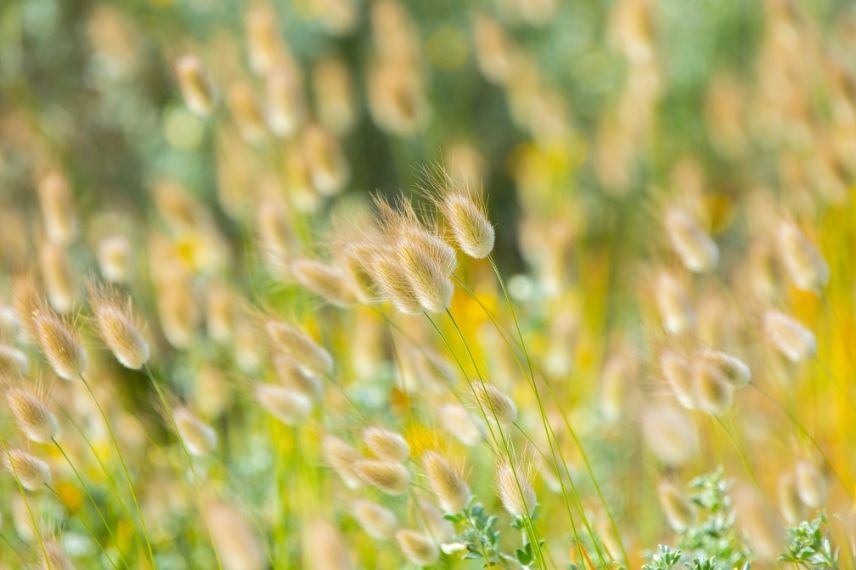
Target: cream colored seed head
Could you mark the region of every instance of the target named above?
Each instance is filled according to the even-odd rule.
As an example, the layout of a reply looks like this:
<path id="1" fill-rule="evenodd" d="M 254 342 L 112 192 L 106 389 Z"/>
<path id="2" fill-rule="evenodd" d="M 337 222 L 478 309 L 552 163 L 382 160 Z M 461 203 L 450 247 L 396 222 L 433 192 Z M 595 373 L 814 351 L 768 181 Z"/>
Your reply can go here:
<path id="1" fill-rule="evenodd" d="M 205 117 L 211 114 L 214 108 L 215 102 L 214 90 L 200 61 L 195 55 L 184 55 L 176 62 L 175 69 L 181 91 L 187 106 L 193 113 Z"/>
<path id="2" fill-rule="evenodd" d="M 537 504 L 537 499 L 533 488 L 527 476 L 517 467 L 504 460 L 497 468 L 496 474 L 497 488 L 502 505 L 511 515 L 518 517 L 531 516 Z"/>
<path id="3" fill-rule="evenodd" d="M 363 459 L 359 452 L 353 447 L 344 441 L 332 435 L 326 435 L 322 441 L 322 450 L 326 461 L 347 486 L 352 489 L 359 488 L 362 483 L 361 479 L 355 467 L 357 463 Z"/>
<path id="4" fill-rule="evenodd" d="M 305 114 L 300 82 L 291 70 L 283 66 L 268 72 L 266 79 L 266 114 L 269 127 L 274 134 L 280 137 L 291 137 L 295 135 L 303 122 Z"/>
<path id="5" fill-rule="evenodd" d="M 813 333 L 794 318 L 781 312 L 772 310 L 766 313 L 764 317 L 764 326 L 766 334 L 774 346 L 792 362 L 801 362 L 814 354 L 816 349 L 816 341 Z"/>
<path id="6" fill-rule="evenodd" d="M 312 408 L 312 400 L 302 393 L 292 389 L 270 384 L 258 384 L 255 390 L 256 399 L 262 407 L 283 423 L 290 426 L 297 425 L 307 417 Z"/>
<path id="7" fill-rule="evenodd" d="M 696 454 L 698 447 L 698 439 L 695 427 L 689 417 L 680 409 L 659 404 L 645 409 L 642 418 L 643 434 L 646 442 L 653 453 L 663 463 L 669 466 L 678 466 L 687 462 Z"/>
<path id="8" fill-rule="evenodd" d="M 266 324 L 266 329 L 269 337 L 279 351 L 293 360 L 301 369 L 310 374 L 324 375 L 332 372 L 334 364 L 331 355 L 306 334 L 292 325 L 270 319 Z"/>
<path id="9" fill-rule="evenodd" d="M 264 139 L 267 132 L 267 125 L 263 114 L 252 87 L 245 83 L 237 83 L 229 87 L 228 94 L 228 104 L 231 115 L 237 126 L 241 136 L 248 144 L 255 144 L 260 142 Z"/>
<path id="10" fill-rule="evenodd" d="M 512 399 L 498 389 L 491 385 L 480 381 L 473 381 L 471 385 L 476 396 L 477 401 L 485 416 L 490 420 L 495 420 L 502 424 L 510 424 L 515 421 L 517 414 L 517 408 Z"/>
<path id="11" fill-rule="evenodd" d="M 477 203 L 471 194 L 456 191 L 448 193 L 443 199 L 441 206 L 444 215 L 461 250 L 472 258 L 481 259 L 487 257 L 493 250 L 495 239 L 494 229 L 486 215 L 483 206 Z"/>
<path id="12" fill-rule="evenodd" d="M 430 312 L 442 312 L 449 306 L 453 292 L 453 286 L 448 274 L 444 269 L 440 261 L 432 255 L 432 250 L 424 247 L 424 242 L 420 240 L 414 240 L 407 236 L 403 236 L 397 245 L 398 259 L 402 272 L 406 277 L 414 294 L 418 300 L 421 307 Z"/>
<path id="13" fill-rule="evenodd" d="M 233 506 L 220 500 L 215 500 L 204 506 L 204 516 L 206 524 L 213 539 L 212 543 L 225 570 L 261 570 L 267 567 L 262 543 L 253 526 L 243 513 Z"/>
<path id="14" fill-rule="evenodd" d="M 441 507 L 448 513 L 461 513 L 467 505 L 471 497 L 471 492 L 465 480 L 456 468 L 444 457 L 438 453 L 430 451 L 422 455 L 422 463 L 426 476 L 433 491 L 437 497 Z"/>
<path id="15" fill-rule="evenodd" d="M 363 433 L 363 441 L 375 456 L 381 459 L 393 462 L 401 463 L 405 461 L 409 455 L 410 451 L 410 447 L 404 437 L 397 433 L 383 428 L 375 427 L 369 427 Z"/>
<path id="16" fill-rule="evenodd" d="M 351 511 L 354 517 L 366 533 L 377 539 L 387 539 L 393 536 L 398 527 L 398 520 L 393 511 L 367 500 L 356 500 L 352 506 Z"/>
<path id="17" fill-rule="evenodd" d="M 695 516 L 693 506 L 679 489 L 674 484 L 664 481 L 657 486 L 658 497 L 663 511 L 670 526 L 677 532 L 682 532 L 693 523 Z"/>
<path id="18" fill-rule="evenodd" d="M 278 381 L 284 386 L 302 394 L 311 400 L 314 400 L 323 394 L 323 383 L 315 376 L 305 372 L 288 356 L 278 354 L 273 356 L 273 363 L 276 373 Z"/>
<path id="19" fill-rule="evenodd" d="M 189 453 L 194 456 L 201 457 L 210 454 L 216 448 L 217 442 L 217 434 L 214 429 L 194 416 L 190 411 L 183 407 L 173 410 L 173 416 L 178 433 Z"/>
<path id="20" fill-rule="evenodd" d="M 815 509 L 822 508 L 826 501 L 828 495 L 829 485 L 826 477 L 816 463 L 804 459 L 797 464 L 795 472 L 797 492 L 802 502 L 807 506 Z"/>
<path id="21" fill-rule="evenodd" d="M 672 389 L 677 399 L 681 405 L 688 409 L 696 409 L 700 406 L 696 398 L 696 394 L 693 386 L 691 366 L 687 359 L 675 352 L 670 350 L 665 350 L 660 357 L 660 368 L 667 382 Z"/>
<path id="22" fill-rule="evenodd" d="M 425 97 L 423 80 L 415 70 L 399 63 L 389 62 L 382 62 L 373 66 L 368 77 L 368 100 L 369 110 L 376 125 L 381 129 L 392 134 L 406 137 L 412 135 L 421 129 L 429 115 L 428 102 Z"/>
<path id="23" fill-rule="evenodd" d="M 419 566 L 428 566 L 435 563 L 439 557 L 439 551 L 433 540 L 428 536 L 420 532 L 407 529 L 401 529 L 396 534 L 396 539 L 402 552 L 410 562 Z"/>
<path id="24" fill-rule="evenodd" d="M 385 254 L 376 256 L 372 269 L 375 281 L 383 294 L 397 310 L 405 314 L 415 315 L 421 313 L 423 309 L 412 287 L 408 278 L 396 256 Z"/>
<path id="25" fill-rule="evenodd" d="M 795 478 L 792 473 L 785 473 L 780 478 L 778 488 L 779 509 L 783 517 L 789 525 L 796 525 L 805 520 L 807 515 L 805 506 L 800 497 Z"/>
<path id="26" fill-rule="evenodd" d="M 398 463 L 378 460 L 360 460 L 353 464 L 354 471 L 362 481 L 390 495 L 400 495 L 406 492 L 410 483 L 410 474 L 407 468 Z"/>
<path id="27" fill-rule="evenodd" d="M 473 446 L 477 444 L 481 441 L 482 435 L 477 423 L 466 408 L 458 404 L 444 404 L 438 408 L 438 414 L 443 426 L 447 432 L 455 437 L 463 444 L 467 446 Z"/>
<path id="28" fill-rule="evenodd" d="M 78 228 L 77 220 L 74 213 L 72 192 L 65 178 L 57 172 L 52 172 L 43 178 L 38 188 L 39 200 L 46 233 L 49 240 L 59 245 L 65 245 L 71 242 L 77 234 Z"/>
<path id="29" fill-rule="evenodd" d="M 66 380 L 73 380 L 79 377 L 85 370 L 87 366 L 87 355 L 76 332 L 71 326 L 54 313 L 38 308 L 32 315 L 33 328 L 40 346 L 52 368 L 57 375 Z"/>
<path id="30" fill-rule="evenodd" d="M 716 369 L 728 383 L 735 387 L 742 387 L 749 383 L 751 379 L 751 370 L 743 361 L 731 355 L 717 350 L 706 349 L 699 351 L 696 355 L 697 359 Z"/>
<path id="31" fill-rule="evenodd" d="M 303 562 L 303 567 L 314 570 L 352 570 L 348 548 L 340 530 L 329 521 L 322 519 L 317 519 L 306 524 L 303 540 L 304 557 Z"/>
<path id="32" fill-rule="evenodd" d="M 42 460 L 24 451 L 12 449 L 8 451 L 5 461 L 6 467 L 19 481 L 26 490 L 32 491 L 36 491 L 51 483 L 51 473 L 48 464 Z"/>
<path id="33" fill-rule="evenodd" d="M 52 441 L 57 432 L 58 424 L 55 416 L 44 402 L 34 394 L 26 390 L 18 388 L 10 388 L 6 395 L 6 400 L 19 428 L 31 442 L 48 443 Z"/>
<path id="34" fill-rule="evenodd" d="M 351 75 L 346 65 L 338 59 L 328 58 L 321 61 L 315 68 L 313 74 L 313 82 L 316 111 L 319 119 L 323 125 L 337 135 L 341 135 L 350 131 L 355 121 L 356 116 Z"/>
<path id="35" fill-rule="evenodd" d="M 96 294 L 92 299 L 92 305 L 101 338 L 107 345 L 118 361 L 128 369 L 140 370 L 150 357 L 149 345 L 137 324 L 135 317 L 131 312 L 130 302 L 127 307 L 123 307 L 116 301 Z"/>
<path id="36" fill-rule="evenodd" d="M 718 263 L 719 253 L 717 245 L 698 225 L 696 221 L 685 212 L 675 208 L 667 211 L 665 220 L 668 236 L 674 249 L 687 269 L 697 273 L 701 273 L 711 270 Z"/>
<path id="37" fill-rule="evenodd" d="M 672 335 L 680 334 L 692 328 L 695 324 L 696 316 L 684 284 L 669 273 L 664 271 L 658 274 L 655 291 L 655 299 L 665 330 Z"/>
<path id="38" fill-rule="evenodd" d="M 700 409 L 713 415 L 723 415 L 731 405 L 733 400 L 733 387 L 718 368 L 705 361 L 695 361 L 693 365 L 693 386 Z"/>
<path id="39" fill-rule="evenodd" d="M 27 375 L 29 371 L 29 360 L 26 353 L 10 345 L 0 344 L 0 376 L 10 376 L 14 377 Z"/>
<path id="40" fill-rule="evenodd" d="M 74 570 L 74 567 L 65 551 L 60 543 L 54 540 L 44 542 L 44 554 L 47 559 L 45 565 L 38 567 L 43 570 Z"/>
<path id="41" fill-rule="evenodd" d="M 371 303 L 376 301 L 380 295 L 377 284 L 372 273 L 375 258 L 378 253 L 377 248 L 369 245 L 355 244 L 347 247 L 342 255 L 342 262 L 345 273 L 358 300 L 363 303 Z"/>
<path id="42" fill-rule="evenodd" d="M 275 12 L 269 7 L 264 5 L 257 5 L 250 8 L 244 19 L 247 48 L 251 69 L 259 75 L 265 75 L 278 61 L 282 61 L 285 56 L 283 52 L 283 46 L 276 23 L 277 19 Z"/>
<path id="43" fill-rule="evenodd" d="M 76 295 L 74 282 L 66 253 L 61 245 L 45 241 L 40 248 L 40 264 L 45 287 L 50 304 L 58 313 L 67 314 L 72 310 Z"/>
<path id="44" fill-rule="evenodd" d="M 296 281 L 305 288 L 332 304 L 341 307 L 349 307 L 354 303 L 355 297 L 344 275 L 338 268 L 330 266 L 318 261 L 309 259 L 296 259 L 290 266 L 292 274 Z"/>
<path id="45" fill-rule="evenodd" d="M 785 222 L 778 228 L 777 241 L 779 256 L 791 280 L 797 288 L 807 291 L 819 291 L 829 282 L 829 267 L 817 248 L 793 222 Z"/>
<path id="46" fill-rule="evenodd" d="M 302 138 L 304 157 L 312 184 L 321 196 L 331 196 L 339 193 L 344 189 L 350 177 L 350 170 L 345 156 L 338 141 L 320 126 L 311 125 L 304 130 Z"/>
<path id="47" fill-rule="evenodd" d="M 128 282 L 131 272 L 131 247 L 128 241 L 125 237 L 116 235 L 108 237 L 101 240 L 98 244 L 96 253 L 100 271 L 105 280 L 112 283 L 124 283 Z"/>
<path id="48" fill-rule="evenodd" d="M 207 302 L 207 328 L 209 336 L 215 341 L 221 344 L 227 344 L 232 340 L 235 324 L 236 310 L 233 296 L 229 289 L 224 286 L 213 286 L 208 293 Z"/>

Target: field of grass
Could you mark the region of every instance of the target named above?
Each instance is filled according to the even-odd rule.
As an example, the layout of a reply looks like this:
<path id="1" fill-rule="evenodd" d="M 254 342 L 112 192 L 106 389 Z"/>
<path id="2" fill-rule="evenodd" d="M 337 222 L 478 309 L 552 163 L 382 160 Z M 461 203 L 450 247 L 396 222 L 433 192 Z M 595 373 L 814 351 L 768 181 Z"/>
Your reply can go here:
<path id="1" fill-rule="evenodd" d="M 257 570 L 538 569 L 716 570 L 856 568 L 856 4 L 845 0 L 3 0 L 0 4 L 0 569 Z"/>

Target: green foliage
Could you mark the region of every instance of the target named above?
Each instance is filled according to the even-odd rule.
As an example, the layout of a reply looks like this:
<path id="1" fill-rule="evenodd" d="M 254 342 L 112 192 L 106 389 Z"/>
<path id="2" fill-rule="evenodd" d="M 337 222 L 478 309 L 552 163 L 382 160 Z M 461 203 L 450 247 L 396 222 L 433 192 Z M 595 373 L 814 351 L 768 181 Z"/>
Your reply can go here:
<path id="1" fill-rule="evenodd" d="M 785 553 L 780 556 L 779 560 L 796 564 L 806 568 L 838 568 L 838 551 L 833 548 L 826 529 L 827 522 L 826 515 L 822 514 L 812 521 L 804 521 L 788 530 L 789 540 Z"/>

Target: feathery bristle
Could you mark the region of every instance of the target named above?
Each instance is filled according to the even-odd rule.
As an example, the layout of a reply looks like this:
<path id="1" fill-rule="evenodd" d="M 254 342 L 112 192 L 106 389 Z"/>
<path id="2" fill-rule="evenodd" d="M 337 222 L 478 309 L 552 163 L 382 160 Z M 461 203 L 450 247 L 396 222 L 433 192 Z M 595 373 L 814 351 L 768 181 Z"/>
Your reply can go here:
<path id="1" fill-rule="evenodd" d="M 477 201 L 472 194 L 458 190 L 451 190 L 446 192 L 440 201 L 440 207 L 450 227 L 458 245 L 463 252 L 476 259 L 482 259 L 488 256 L 493 250 L 495 239 L 494 229 L 486 215 L 484 206 Z"/>
<path id="2" fill-rule="evenodd" d="M 472 381 L 471 386 L 476 397 L 478 403 L 484 415 L 490 420 L 494 420 L 502 424 L 510 424 L 514 422 L 517 416 L 517 408 L 512 399 L 492 385 L 481 381 Z"/>
<path id="3" fill-rule="evenodd" d="M 503 461 L 497 466 L 496 475 L 497 490 L 503 507 L 512 515 L 516 517 L 522 517 L 531 516 L 537 504 L 536 496 L 528 477 L 518 466 L 514 466 L 507 461 Z"/>
<path id="4" fill-rule="evenodd" d="M 380 460 L 368 460 L 362 459 L 353 463 L 353 470 L 362 481 L 390 495 L 400 495 L 406 492 L 410 483 L 410 474 L 407 468 L 400 464 L 395 462 Z"/>
<path id="5" fill-rule="evenodd" d="M 143 367 L 150 357 L 150 348 L 137 322 L 137 317 L 132 311 L 130 300 L 123 304 L 115 298 L 115 294 L 108 291 L 90 287 L 90 301 L 101 338 L 109 348 L 119 362 L 127 368 L 137 370 Z"/>
<path id="6" fill-rule="evenodd" d="M 301 369 L 310 374 L 325 375 L 332 372 L 334 363 L 331 355 L 305 333 L 294 326 L 275 320 L 267 320 L 266 327 L 269 338 L 274 344 L 276 349 L 293 360 Z"/>
<path id="7" fill-rule="evenodd" d="M 293 276 L 298 283 L 308 290 L 334 305 L 341 307 L 348 307 L 354 303 L 355 297 L 343 273 L 337 268 L 315 260 L 307 259 L 297 259 L 291 263 L 290 268 Z"/>
<path id="8" fill-rule="evenodd" d="M 383 428 L 375 427 L 369 427 L 363 431 L 363 440 L 365 444 L 377 458 L 393 462 L 402 463 L 407 459 L 410 453 L 410 448 L 404 437 L 397 433 Z"/>
<path id="9" fill-rule="evenodd" d="M 173 418 L 179 435 L 188 451 L 192 455 L 199 457 L 205 456 L 213 452 L 217 445 L 217 433 L 213 428 L 196 417 L 186 408 L 181 407 L 172 411 Z"/>
<path id="10" fill-rule="evenodd" d="M 31 442 L 48 443 L 54 439 L 58 429 L 58 424 L 55 416 L 41 398 L 29 390 L 14 387 L 8 389 L 6 393 L 6 400 L 19 428 Z"/>
<path id="11" fill-rule="evenodd" d="M 26 490 L 33 491 L 38 491 L 43 487 L 51 483 L 51 473 L 48 464 L 42 460 L 24 451 L 15 449 L 12 449 L 7 451 L 4 461 L 7 468 Z"/>
<path id="12" fill-rule="evenodd" d="M 361 486 L 362 481 L 356 469 L 356 464 L 363 459 L 359 452 L 353 447 L 344 441 L 332 435 L 325 435 L 322 441 L 322 448 L 324 456 L 327 463 L 336 473 L 340 477 L 347 487 L 355 489 Z"/>
<path id="13" fill-rule="evenodd" d="M 34 331 L 39 344 L 53 370 L 57 375 L 66 380 L 73 380 L 77 378 L 86 370 L 88 359 L 77 333 L 72 326 L 54 313 L 46 309 L 36 309 L 32 315 Z"/>
<path id="14" fill-rule="evenodd" d="M 403 554 L 414 564 L 421 566 L 426 566 L 434 564 L 439 559 L 439 551 L 435 543 L 429 536 L 417 531 L 406 529 L 402 529 L 395 533 L 396 539 Z"/>
<path id="15" fill-rule="evenodd" d="M 469 487 L 461 474 L 445 457 L 436 452 L 429 451 L 423 454 L 421 461 L 428 481 L 442 508 L 448 513 L 457 513 L 462 512 L 469 502 L 471 495 Z"/>

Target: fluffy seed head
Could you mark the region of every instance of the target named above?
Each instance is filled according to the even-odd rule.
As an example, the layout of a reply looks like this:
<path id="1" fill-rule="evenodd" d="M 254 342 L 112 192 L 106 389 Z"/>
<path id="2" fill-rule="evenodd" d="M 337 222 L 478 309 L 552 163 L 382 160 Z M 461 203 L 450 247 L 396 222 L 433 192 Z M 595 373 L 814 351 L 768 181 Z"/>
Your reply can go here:
<path id="1" fill-rule="evenodd" d="M 428 536 L 420 532 L 407 529 L 402 529 L 397 532 L 395 536 L 399 546 L 402 552 L 408 560 L 414 564 L 421 566 L 428 566 L 435 563 L 439 557 L 439 551 L 433 540 Z"/>
<path id="2" fill-rule="evenodd" d="M 713 415 L 721 415 L 727 411 L 733 400 L 733 387 L 717 367 L 703 360 L 697 360 L 692 366 L 693 384 L 699 408 Z"/>
<path id="3" fill-rule="evenodd" d="M 397 256 L 403 272 L 407 279 L 413 292 L 422 308 L 430 312 L 442 312 L 449 306 L 453 292 L 453 286 L 448 273 L 444 271 L 441 261 L 433 256 L 433 249 L 425 246 L 425 242 L 410 235 L 403 235 L 397 245 Z"/>
<path id="4" fill-rule="evenodd" d="M 410 448 L 406 440 L 400 434 L 383 428 L 375 427 L 369 427 L 363 433 L 363 441 L 373 454 L 380 459 L 400 463 L 404 462 L 410 454 Z"/>
<path id="5" fill-rule="evenodd" d="M 462 443 L 467 446 L 472 446 L 477 444 L 482 439 L 482 434 L 474 419 L 466 408 L 458 404 L 451 403 L 442 405 L 438 408 L 438 414 L 441 421 L 442 425 L 447 432 L 455 437 Z"/>
<path id="6" fill-rule="evenodd" d="M 324 375 L 332 372 L 334 363 L 331 355 L 305 333 L 293 326 L 279 321 L 269 320 L 266 324 L 266 328 L 269 338 L 274 344 L 276 349 L 293 360 L 301 369 L 310 374 Z"/>
<path id="7" fill-rule="evenodd" d="M 791 525 L 796 525 L 805 519 L 807 515 L 806 510 L 799 493 L 795 478 L 793 473 L 785 473 L 779 478 L 778 493 L 778 497 L 779 509 L 784 519 Z"/>
<path id="8" fill-rule="evenodd" d="M 14 377 L 21 376 L 25 376 L 29 371 L 29 361 L 26 353 L 12 346 L 4 344 L 0 344 L 0 376 L 10 376 Z"/>
<path id="9" fill-rule="evenodd" d="M 204 516 L 206 524 L 213 538 L 213 545 L 225 570 L 262 570 L 266 565 L 262 544 L 254 529 L 242 512 L 228 503 L 218 500 L 213 500 L 204 507 Z"/>
<path id="10" fill-rule="evenodd" d="M 51 480 L 51 473 L 48 464 L 40 459 L 24 451 L 14 449 L 8 451 L 5 462 L 7 468 L 20 482 L 23 487 L 30 491 L 35 491 L 39 490 L 44 486 L 50 484 Z"/>
<path id="11" fill-rule="evenodd" d="M 300 82 L 291 69 L 286 66 L 281 66 L 266 75 L 266 112 L 268 124 L 272 132 L 281 137 L 291 137 L 296 133 L 303 122 L 305 113 Z"/>
<path id="12" fill-rule="evenodd" d="M 43 178 L 38 188 L 39 202 L 47 236 L 50 241 L 59 245 L 65 245 L 72 241 L 77 234 L 78 226 L 73 206 L 73 198 L 71 190 L 65 178 L 59 172 L 52 172 Z"/>
<path id="13" fill-rule="evenodd" d="M 716 369 L 721 376 L 730 384 L 735 387 L 739 387 L 744 386 L 750 382 L 751 378 L 751 370 L 743 361 L 731 355 L 720 351 L 709 349 L 699 351 L 696 355 L 697 359 Z"/>
<path id="14" fill-rule="evenodd" d="M 691 504 L 680 490 L 674 484 L 664 481 L 658 485 L 657 489 L 659 501 L 667 520 L 668 524 L 677 532 L 681 532 L 691 525 L 694 520 L 694 510 Z"/>
<path id="15" fill-rule="evenodd" d="M 214 429 L 194 416 L 188 409 L 182 407 L 173 410 L 173 416 L 178 433 L 189 453 L 195 456 L 200 457 L 210 454 L 216 448 L 217 442 L 217 434 Z"/>
<path id="16" fill-rule="evenodd" d="M 784 222 L 779 228 L 777 235 L 777 243 L 779 256 L 791 280 L 797 288 L 807 291 L 818 291 L 826 285 L 829 279 L 829 268 L 816 246 L 806 237 L 796 224 L 789 222 Z"/>
<path id="17" fill-rule="evenodd" d="M 429 451 L 422 456 L 422 463 L 426 476 L 433 491 L 437 497 L 441 507 L 448 513 L 461 513 L 470 500 L 471 494 L 469 487 L 460 472 L 444 457 L 437 452 Z"/>
<path id="18" fill-rule="evenodd" d="M 827 497 L 829 484 L 826 477 L 817 464 L 812 461 L 802 460 L 796 466 L 795 473 L 797 492 L 802 502 L 808 507 L 817 509 L 823 507 Z"/>
<path id="19" fill-rule="evenodd" d="M 304 130 L 302 139 L 303 145 L 304 157 L 313 186 L 323 196 L 332 196 L 343 190 L 350 177 L 350 170 L 346 159 L 337 140 L 322 128 L 316 125 L 311 125 Z"/>
<path id="20" fill-rule="evenodd" d="M 167 277 L 157 288 L 157 306 L 160 325 L 166 339 L 173 347 L 181 349 L 189 347 L 196 337 L 198 327 L 201 316 L 199 308 L 195 299 L 190 281 L 185 275 L 177 274 Z"/>
<path id="21" fill-rule="evenodd" d="M 351 306 L 356 301 L 344 274 L 339 269 L 311 259 L 296 259 L 290 266 L 292 274 L 296 281 L 305 288 L 332 304 L 341 307 Z"/>
<path id="22" fill-rule="evenodd" d="M 210 115 L 214 107 L 215 101 L 214 90 L 200 61 L 195 55 L 184 55 L 176 62 L 175 69 L 181 91 L 187 106 L 194 113 L 204 117 Z"/>
<path id="23" fill-rule="evenodd" d="M 124 236 L 114 235 L 103 239 L 98 243 L 96 254 L 100 271 L 105 280 L 112 283 L 125 283 L 129 280 L 131 271 L 131 247 L 128 241 Z"/>
<path id="24" fill-rule="evenodd" d="M 292 389 L 270 384 L 258 384 L 255 389 L 256 399 L 262 407 L 286 425 L 294 426 L 307 417 L 312 408 L 312 400 L 302 393 Z"/>
<path id="25" fill-rule="evenodd" d="M 410 474 L 406 467 L 398 463 L 388 461 L 374 460 L 360 460 L 353 464 L 354 471 L 362 481 L 390 495 L 401 495 L 407 491 L 410 481 Z"/>
<path id="26" fill-rule="evenodd" d="M 262 110 L 250 85 L 240 82 L 230 86 L 228 93 L 228 106 L 234 121 L 242 138 L 249 144 L 256 144 L 265 139 L 267 131 L 267 125 Z"/>
<path id="27" fill-rule="evenodd" d="M 318 519 L 306 524 L 304 538 L 304 567 L 314 570 L 351 570 L 352 567 L 346 543 L 339 529 L 327 520 Z"/>
<path id="28" fill-rule="evenodd" d="M 61 544 L 55 540 L 44 541 L 44 554 L 47 559 L 45 566 L 39 566 L 40 570 L 75 570 L 73 566 Z"/>
<path id="29" fill-rule="evenodd" d="M 666 214 L 665 221 L 667 233 L 673 248 L 680 258 L 685 267 L 691 271 L 701 273 L 711 270 L 718 263 L 719 253 L 716 243 L 704 232 L 690 215 L 683 211 L 672 207 Z"/>
<path id="30" fill-rule="evenodd" d="M 392 511 L 373 502 L 366 500 L 358 500 L 353 503 L 351 511 L 354 517 L 366 533 L 377 539 L 387 539 L 393 536 L 398 527 L 398 519 Z"/>
<path id="31" fill-rule="evenodd" d="M 285 56 L 279 34 L 276 15 L 270 7 L 263 5 L 256 5 L 249 9 L 244 20 L 247 48 L 251 68 L 258 74 L 263 75 L 267 73 L 277 61 L 281 61 Z"/>
<path id="32" fill-rule="evenodd" d="M 648 407 L 643 414 L 642 419 L 643 435 L 649 447 L 661 462 L 669 466 L 678 466 L 684 464 L 694 456 L 697 450 L 698 440 L 695 426 L 687 415 L 679 409 L 660 404 L 655 406 Z"/>
<path id="33" fill-rule="evenodd" d="M 769 339 L 776 348 L 792 362 L 800 362 L 813 355 L 816 349 L 816 343 L 814 334 L 797 320 L 790 316 L 778 311 L 771 310 L 764 315 L 764 323 L 765 331 Z"/>
<path id="34" fill-rule="evenodd" d="M 440 203 L 442 211 L 461 250 L 471 257 L 478 259 L 486 258 L 493 250 L 495 239 L 495 231 L 485 213 L 484 206 L 478 202 L 470 193 L 459 191 L 450 191 L 445 195 Z"/>
<path id="35" fill-rule="evenodd" d="M 44 242 L 40 248 L 40 265 L 46 292 L 50 304 L 58 313 L 65 314 L 69 313 L 73 307 L 76 295 L 74 282 L 66 253 L 62 246 L 51 242 Z"/>
<path id="36" fill-rule="evenodd" d="M 332 435 L 325 435 L 322 441 L 322 448 L 325 460 L 329 465 L 349 488 L 355 489 L 361 486 L 362 482 L 361 478 L 355 467 L 357 463 L 363 459 L 359 452 L 353 447 L 344 441 Z"/>
<path id="37" fill-rule="evenodd" d="M 369 110 L 375 123 L 383 130 L 401 136 L 410 136 L 421 128 L 428 115 L 428 103 L 424 95 L 424 87 L 422 79 L 416 71 L 396 62 L 376 64 L 370 72 L 368 83 L 368 96 Z"/>
<path id="38" fill-rule="evenodd" d="M 100 335 L 102 339 L 120 363 L 127 368 L 137 370 L 141 368 L 148 360 L 150 356 L 149 345 L 137 323 L 137 318 L 132 311 L 130 300 L 124 305 L 111 294 L 92 288 L 90 294 L 91 304 Z"/>
<path id="39" fill-rule="evenodd" d="M 698 406 L 692 380 L 692 372 L 690 364 L 688 360 L 676 352 L 669 350 L 665 350 L 661 355 L 659 361 L 661 372 L 673 391 L 680 404 L 688 409 L 696 409 Z"/>
<path id="40" fill-rule="evenodd" d="M 13 387 L 7 390 L 6 400 L 19 428 L 31 442 L 48 443 L 55 437 L 58 427 L 57 419 L 42 399 L 28 390 Z"/>
<path id="41" fill-rule="evenodd" d="M 509 424 L 515 421 L 517 414 L 517 408 L 512 399 L 498 389 L 491 385 L 480 381 L 473 381 L 471 385 L 476 397 L 478 404 L 487 418 L 491 420 L 495 420 L 502 424 Z"/>
<path id="42" fill-rule="evenodd" d="M 225 344 L 229 342 L 232 338 L 235 325 L 235 315 L 236 309 L 233 295 L 227 287 L 220 285 L 215 285 L 209 290 L 207 298 L 207 308 L 206 312 L 207 328 L 209 336 L 218 343 Z"/>
<path id="43" fill-rule="evenodd" d="M 376 301 L 381 295 L 373 273 L 375 260 L 379 253 L 379 248 L 371 244 L 362 244 L 358 243 L 345 246 L 340 255 L 344 272 L 350 283 L 350 287 L 354 292 L 358 300 L 364 303 L 371 303 Z"/>
<path id="44" fill-rule="evenodd" d="M 668 272 L 662 271 L 657 277 L 655 292 L 655 299 L 665 330 L 669 333 L 674 335 L 683 333 L 694 326 L 696 318 L 689 296 L 683 283 Z"/>
<path id="45" fill-rule="evenodd" d="M 317 377 L 302 370 L 292 359 L 285 355 L 277 354 L 272 359 L 277 378 L 280 384 L 302 394 L 311 401 L 319 397 L 323 391 L 323 384 Z"/>
<path id="46" fill-rule="evenodd" d="M 51 311 L 44 309 L 37 309 L 32 316 L 33 327 L 39 344 L 55 373 L 65 380 L 73 380 L 85 371 L 87 364 L 87 355 L 75 330 L 66 322 Z"/>
<path id="47" fill-rule="evenodd" d="M 517 466 L 513 466 L 504 460 L 498 465 L 496 473 L 497 490 L 503 507 L 513 516 L 518 517 L 531 516 L 537 504 L 535 492 L 527 476 Z"/>
<path id="48" fill-rule="evenodd" d="M 396 309 L 405 314 L 415 315 L 422 312 L 422 306 L 405 272 L 394 255 L 385 254 L 376 256 L 373 266 L 374 279 L 383 294 L 392 304 Z"/>
<path id="49" fill-rule="evenodd" d="M 316 112 L 320 122 L 334 133 L 338 135 L 347 133 L 353 125 L 356 117 L 351 76 L 347 66 L 340 59 L 330 58 L 324 58 L 314 69 L 312 78 L 314 87 Z"/>

